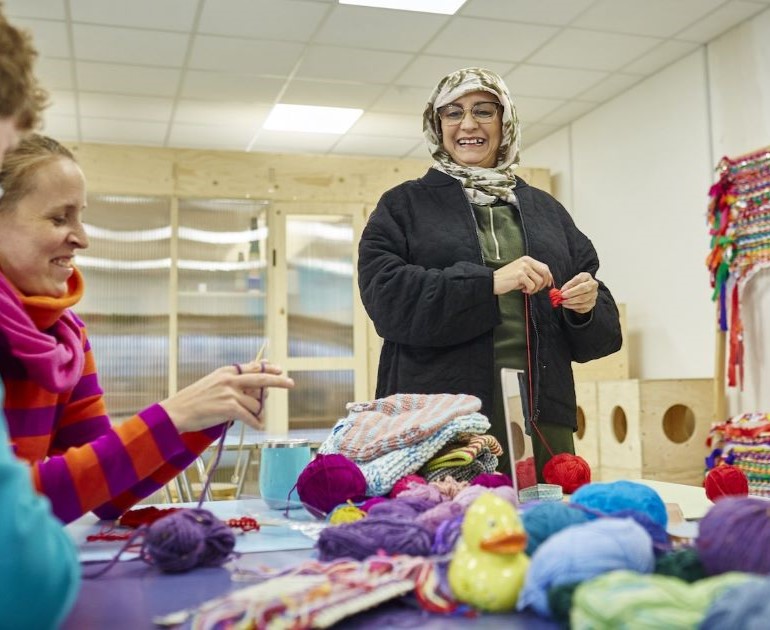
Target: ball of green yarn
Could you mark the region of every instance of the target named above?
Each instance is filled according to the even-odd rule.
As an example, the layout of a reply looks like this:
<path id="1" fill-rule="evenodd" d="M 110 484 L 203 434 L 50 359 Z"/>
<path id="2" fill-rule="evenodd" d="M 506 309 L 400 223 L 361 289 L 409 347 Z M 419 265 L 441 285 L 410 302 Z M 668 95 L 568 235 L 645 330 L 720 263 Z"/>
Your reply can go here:
<path id="1" fill-rule="evenodd" d="M 654 573 L 664 575 L 675 577 L 689 583 L 693 583 L 706 577 L 705 571 L 696 550 L 692 548 L 684 548 L 675 550 L 657 558 Z"/>
<path id="2" fill-rule="evenodd" d="M 582 582 L 575 582 L 562 584 L 551 588 L 548 592 L 548 602 L 553 618 L 561 623 L 569 624 L 570 614 L 574 592 Z"/>

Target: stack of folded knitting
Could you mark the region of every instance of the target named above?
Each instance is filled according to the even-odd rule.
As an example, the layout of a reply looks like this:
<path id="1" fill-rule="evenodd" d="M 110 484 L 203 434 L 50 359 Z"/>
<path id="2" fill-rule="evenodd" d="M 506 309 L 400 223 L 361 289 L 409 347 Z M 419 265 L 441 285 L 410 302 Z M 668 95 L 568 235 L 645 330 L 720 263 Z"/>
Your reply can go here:
<path id="1" fill-rule="evenodd" d="M 477 435 L 468 434 L 460 436 L 440 450 L 418 473 L 428 481 L 436 481 L 448 476 L 460 481 L 470 481 L 480 474 L 487 473 L 493 473 L 497 469 L 498 459 L 503 453 L 501 446 L 495 437 L 491 435 Z"/>
<path id="2" fill-rule="evenodd" d="M 706 444 L 714 449 L 706 461 L 708 468 L 712 468 L 722 462 L 733 465 L 741 469 L 748 478 L 750 494 L 770 497 L 770 413 L 746 413 L 732 418 L 725 422 L 713 425 Z"/>
<path id="3" fill-rule="evenodd" d="M 318 449 L 321 454 L 341 454 L 357 464 L 367 481 L 367 496 L 381 496 L 387 494 L 399 479 L 417 471 L 433 459 L 440 450 L 451 442 L 456 442 L 464 435 L 481 435 L 491 427 L 487 418 L 479 412 L 481 404 L 477 397 L 460 394 L 398 394 L 369 402 L 347 404 L 348 416 L 338 421 L 330 435 Z"/>

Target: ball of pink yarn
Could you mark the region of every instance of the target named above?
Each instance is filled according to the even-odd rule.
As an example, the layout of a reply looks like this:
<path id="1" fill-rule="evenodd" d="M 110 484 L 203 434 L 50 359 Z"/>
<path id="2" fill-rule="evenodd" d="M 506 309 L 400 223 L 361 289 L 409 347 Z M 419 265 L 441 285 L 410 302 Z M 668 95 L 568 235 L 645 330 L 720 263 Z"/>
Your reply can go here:
<path id="1" fill-rule="evenodd" d="M 471 485 L 479 485 L 488 488 L 494 488 L 502 486 L 513 486 L 512 479 L 503 473 L 482 473 L 477 476 L 471 481 Z"/>
<path id="2" fill-rule="evenodd" d="M 397 480 L 388 496 L 391 498 L 395 498 L 402 492 L 410 488 L 414 484 L 427 484 L 426 480 L 418 475 L 411 474 Z"/>
<path id="3" fill-rule="evenodd" d="M 297 479 L 297 492 L 301 501 L 314 516 L 322 518 L 336 507 L 348 500 L 359 501 L 366 495 L 366 481 L 361 471 L 356 464 L 341 454 L 333 454 L 327 455 L 319 454 L 307 465 Z"/>
<path id="4" fill-rule="evenodd" d="M 441 503 L 421 514 L 417 516 L 416 522 L 426 528 L 434 536 L 440 525 L 444 522 L 461 515 L 465 513 L 465 507 L 459 503 L 451 501 Z"/>
<path id="5" fill-rule="evenodd" d="M 384 497 L 377 496 L 366 499 L 364 503 L 359 506 L 361 510 L 368 513 L 371 508 L 376 505 L 385 501 L 388 501 L 388 499 Z"/>
<path id="6" fill-rule="evenodd" d="M 466 509 L 474 500 L 486 492 L 491 491 L 483 486 L 476 485 L 472 485 L 465 488 L 458 493 L 453 500 L 455 502 L 460 504 Z"/>
<path id="7" fill-rule="evenodd" d="M 500 486 L 492 489 L 492 492 L 499 497 L 514 505 L 518 505 L 518 497 L 516 492 L 512 486 Z"/>
<path id="8" fill-rule="evenodd" d="M 445 500 L 439 489 L 430 484 L 413 484 L 410 488 L 401 492 L 398 497 L 400 499 L 411 497 L 432 502 L 434 504 L 439 503 Z"/>

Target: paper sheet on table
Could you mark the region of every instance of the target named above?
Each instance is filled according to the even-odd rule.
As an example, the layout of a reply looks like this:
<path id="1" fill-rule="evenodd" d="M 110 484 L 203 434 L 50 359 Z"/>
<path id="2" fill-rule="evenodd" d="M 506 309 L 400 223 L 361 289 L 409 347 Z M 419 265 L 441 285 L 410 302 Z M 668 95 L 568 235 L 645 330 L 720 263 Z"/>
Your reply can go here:
<path id="1" fill-rule="evenodd" d="M 303 510 L 289 510 L 289 518 L 285 517 L 283 512 L 268 509 L 261 501 L 216 501 L 205 503 L 203 507 L 207 509 L 223 520 L 248 516 L 256 518 L 258 522 L 268 522 L 273 524 L 262 526 L 258 532 L 239 533 L 239 530 L 234 530 L 236 542 L 235 551 L 239 553 L 286 551 L 312 548 L 325 523 L 316 521 Z M 78 557 L 81 562 L 100 562 L 112 560 L 127 541 L 101 541 L 87 542 L 87 536 L 96 534 L 109 526 L 109 522 L 99 521 L 92 515 L 88 515 L 67 526 L 67 530 L 78 546 Z M 131 560 L 138 557 L 138 553 L 127 551 L 121 556 L 121 560 Z M 156 507 L 195 507 L 195 504 L 177 504 L 175 505 L 162 505 Z"/>

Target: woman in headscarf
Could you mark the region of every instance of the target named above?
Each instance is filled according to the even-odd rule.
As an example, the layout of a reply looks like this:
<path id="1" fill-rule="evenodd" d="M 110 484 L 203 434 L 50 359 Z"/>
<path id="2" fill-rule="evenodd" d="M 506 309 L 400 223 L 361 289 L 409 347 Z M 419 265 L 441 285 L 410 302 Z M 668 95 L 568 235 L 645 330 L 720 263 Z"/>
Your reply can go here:
<path id="1" fill-rule="evenodd" d="M 498 469 L 510 475 L 500 368 L 525 370 L 523 391 L 528 432 L 532 435 L 538 478 L 542 480 L 542 467 L 552 454 L 575 452 L 572 434 L 576 427 L 576 402 L 571 361 L 589 361 L 618 351 L 622 342 L 618 311 L 609 290 L 595 276 L 600 263 L 590 240 L 578 230 L 567 210 L 549 194 L 531 186 L 514 174 L 519 162 L 520 133 L 517 115 L 506 85 L 496 73 L 480 68 L 468 68 L 446 75 L 434 89 L 423 115 L 423 130 L 434 163 L 425 176 L 399 185 L 383 194 L 365 229 L 359 247 L 359 286 L 363 303 L 384 343 L 380 357 L 376 397 L 399 393 L 462 393 L 477 395 L 492 426 L 490 431 L 505 449 Z M 554 308 L 548 295 L 550 286 L 561 290 L 561 305 Z"/>

